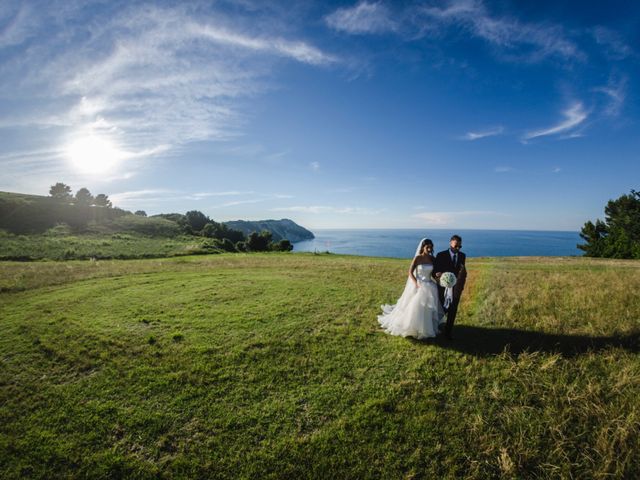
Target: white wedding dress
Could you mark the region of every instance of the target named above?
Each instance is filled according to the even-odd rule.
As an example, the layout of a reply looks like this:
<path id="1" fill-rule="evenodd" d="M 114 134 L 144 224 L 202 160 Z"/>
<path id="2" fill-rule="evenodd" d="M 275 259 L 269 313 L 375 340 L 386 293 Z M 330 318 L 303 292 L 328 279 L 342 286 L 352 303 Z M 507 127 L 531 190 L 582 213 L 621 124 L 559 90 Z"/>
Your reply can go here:
<path id="1" fill-rule="evenodd" d="M 421 264 L 416 267 L 415 272 L 419 287 L 416 289 L 411 279 L 408 280 L 403 294 L 395 305 L 382 305 L 383 315 L 378 315 L 378 321 L 388 334 L 406 337 L 410 336 L 418 339 L 422 339 L 436 336 L 438 332 L 438 325 L 444 322 L 444 312 L 440 304 L 437 287 L 431 276 L 433 265 L 429 264 Z"/>

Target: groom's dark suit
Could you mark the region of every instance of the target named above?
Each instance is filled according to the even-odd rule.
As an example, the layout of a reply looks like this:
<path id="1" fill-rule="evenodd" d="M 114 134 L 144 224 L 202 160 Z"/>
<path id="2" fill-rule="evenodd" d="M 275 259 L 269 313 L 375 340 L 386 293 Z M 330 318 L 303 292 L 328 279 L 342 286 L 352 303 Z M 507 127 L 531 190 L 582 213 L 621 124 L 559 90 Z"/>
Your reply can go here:
<path id="1" fill-rule="evenodd" d="M 435 259 L 433 272 L 434 278 L 436 273 L 453 272 L 457 278 L 456 284 L 453 288 L 453 301 L 445 311 L 447 314 L 447 320 L 445 328 L 445 334 L 450 338 L 455 320 L 459 303 L 466 279 L 466 268 L 463 268 L 466 260 L 466 255 L 459 250 L 456 255 L 456 262 L 453 261 L 451 251 L 448 249 L 438 253 Z M 441 304 L 444 305 L 444 300 L 445 288 L 441 287 L 438 282 L 438 291 Z"/>

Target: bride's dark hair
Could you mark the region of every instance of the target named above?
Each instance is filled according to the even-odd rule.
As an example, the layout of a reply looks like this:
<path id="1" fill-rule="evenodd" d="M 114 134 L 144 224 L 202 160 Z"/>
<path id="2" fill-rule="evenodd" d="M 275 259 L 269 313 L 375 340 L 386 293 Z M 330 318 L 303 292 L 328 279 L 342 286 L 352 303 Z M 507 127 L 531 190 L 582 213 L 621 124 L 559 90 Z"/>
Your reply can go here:
<path id="1" fill-rule="evenodd" d="M 422 243 L 420 251 L 420 253 L 421 255 L 427 245 L 431 246 L 433 251 L 433 249 L 434 245 L 431 239 L 425 238 Z"/>

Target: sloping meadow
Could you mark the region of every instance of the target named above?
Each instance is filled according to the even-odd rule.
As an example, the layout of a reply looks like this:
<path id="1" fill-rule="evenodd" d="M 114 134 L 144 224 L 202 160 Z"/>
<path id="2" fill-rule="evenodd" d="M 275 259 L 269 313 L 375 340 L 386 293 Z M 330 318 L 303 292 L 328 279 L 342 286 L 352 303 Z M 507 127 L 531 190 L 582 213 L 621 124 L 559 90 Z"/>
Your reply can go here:
<path id="1" fill-rule="evenodd" d="M 403 260 L 311 254 L 225 254 L 152 260 L 0 263 L 0 478 L 116 477 L 151 478 L 414 478 L 634 478 L 640 476 L 640 367 L 638 333 L 640 329 L 640 263 L 568 258 L 468 259 L 469 278 L 452 340 L 419 341 L 383 334 L 375 320 L 381 303 L 393 303 L 404 287 L 408 262 Z"/>

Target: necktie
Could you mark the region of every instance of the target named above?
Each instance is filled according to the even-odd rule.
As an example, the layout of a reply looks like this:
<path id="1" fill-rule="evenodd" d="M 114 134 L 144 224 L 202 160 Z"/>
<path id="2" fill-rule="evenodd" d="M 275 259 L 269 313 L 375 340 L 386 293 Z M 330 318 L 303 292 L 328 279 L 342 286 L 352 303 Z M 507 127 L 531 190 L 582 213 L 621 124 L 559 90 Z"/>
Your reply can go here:
<path id="1" fill-rule="evenodd" d="M 457 253 L 454 253 L 453 257 L 453 261 L 454 267 L 457 265 Z"/>

